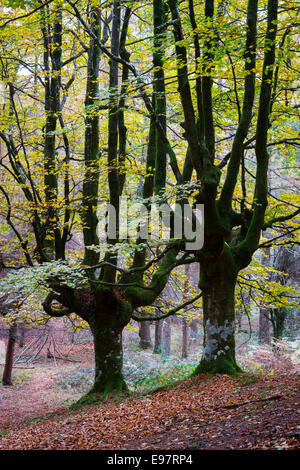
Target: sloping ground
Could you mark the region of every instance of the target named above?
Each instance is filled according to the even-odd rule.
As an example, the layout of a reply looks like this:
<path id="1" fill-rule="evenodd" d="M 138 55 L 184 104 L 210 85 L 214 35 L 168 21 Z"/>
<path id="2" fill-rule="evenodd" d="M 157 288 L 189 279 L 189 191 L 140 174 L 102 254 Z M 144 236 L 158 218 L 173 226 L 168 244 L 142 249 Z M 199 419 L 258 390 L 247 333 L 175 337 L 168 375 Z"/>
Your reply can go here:
<path id="1" fill-rule="evenodd" d="M 55 369 L 50 370 L 45 368 L 37 367 L 31 375 L 28 374 L 32 371 L 26 369 L 25 372 L 27 374 L 25 379 L 18 384 L 16 377 L 13 386 L 5 387 L 0 385 L 0 438 L 2 432 L 7 428 L 24 421 L 33 419 L 38 416 L 43 416 L 66 408 L 71 402 L 79 399 L 81 394 L 69 393 L 66 391 L 62 392 L 57 386 L 55 382 Z"/>
<path id="2" fill-rule="evenodd" d="M 251 377 L 234 378 L 226 376 L 201 376 L 187 380 L 167 390 L 160 391 L 143 397 L 130 397 L 118 402 L 111 399 L 103 403 L 86 406 L 76 410 L 61 411 L 49 418 L 44 418 L 30 424 L 20 424 L 2 432 L 0 443 L 0 450 L 14 449 L 67 450 L 104 449 L 116 450 L 127 449 L 133 450 L 160 449 L 168 450 L 175 449 L 299 449 L 299 400 L 299 377 L 295 375 L 261 377 L 256 380 Z"/>
<path id="3" fill-rule="evenodd" d="M 84 345 L 84 355 L 82 349 L 83 345 L 72 345 L 72 359 L 79 361 L 77 363 L 72 360 L 66 361 L 59 361 L 58 367 L 53 360 L 46 357 L 47 350 L 37 363 L 25 365 L 21 363 L 16 365 L 13 370 L 13 386 L 3 386 L 0 382 L 0 438 L 5 429 L 22 422 L 33 419 L 40 416 L 66 409 L 72 403 L 79 399 L 83 392 L 78 387 L 62 389 L 57 383 L 57 377 L 58 373 L 62 377 L 68 377 L 69 371 L 77 370 L 80 365 L 91 366 L 93 362 L 91 350 L 92 346 L 88 345 Z M 1 341 L 0 343 L 0 376 L 2 378 L 4 357 L 1 358 Z M 66 346 L 64 352 L 68 355 L 71 346 Z M 3 350 L 5 354 L 5 344 Z"/>

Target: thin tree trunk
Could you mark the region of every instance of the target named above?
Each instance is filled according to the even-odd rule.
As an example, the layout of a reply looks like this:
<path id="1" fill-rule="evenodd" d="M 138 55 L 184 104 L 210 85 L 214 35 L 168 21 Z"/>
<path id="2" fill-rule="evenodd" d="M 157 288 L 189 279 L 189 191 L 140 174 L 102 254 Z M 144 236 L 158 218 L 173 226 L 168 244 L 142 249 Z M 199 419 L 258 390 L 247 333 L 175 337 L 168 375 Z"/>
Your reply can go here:
<path id="1" fill-rule="evenodd" d="M 24 347 L 25 331 L 25 326 L 23 325 L 22 324 L 19 328 L 20 333 L 19 340 L 19 347 L 22 348 Z"/>
<path id="2" fill-rule="evenodd" d="M 269 309 L 262 306 L 260 309 L 259 316 L 259 324 L 258 339 L 260 344 L 265 343 L 270 344 L 271 339 L 270 330 L 270 322 L 269 317 L 270 311 Z M 262 265 L 266 267 L 271 264 L 270 263 L 270 249 L 269 247 L 264 250 L 263 251 Z"/>
<path id="3" fill-rule="evenodd" d="M 140 340 L 139 345 L 142 349 L 146 349 L 151 347 L 152 345 L 150 331 L 150 323 L 149 321 L 145 321 L 140 323 L 140 328 L 139 332 Z"/>
<path id="4" fill-rule="evenodd" d="M 182 358 L 187 358 L 188 356 L 188 326 L 187 321 L 184 317 L 182 320 Z"/>
<path id="5" fill-rule="evenodd" d="M 155 323 L 155 342 L 153 352 L 155 354 L 160 354 L 162 351 L 162 330 L 163 320 L 157 320 Z"/>
<path id="6" fill-rule="evenodd" d="M 193 319 L 191 322 L 190 328 L 191 330 L 191 336 L 193 339 L 197 339 L 199 336 L 198 325 L 199 321 L 197 319 Z"/>
<path id="7" fill-rule="evenodd" d="M 163 327 L 163 355 L 165 356 L 169 356 L 171 353 L 171 317 L 169 317 L 165 319 Z"/>
<path id="8" fill-rule="evenodd" d="M 9 331 L 9 336 L 7 345 L 5 363 L 2 381 L 3 386 L 4 385 L 13 385 L 12 380 L 12 375 L 13 363 L 14 353 L 16 338 L 16 331 L 17 327 L 15 325 L 11 325 Z"/>
<path id="9" fill-rule="evenodd" d="M 188 356 L 188 325 L 186 317 L 182 317 L 182 358 L 187 358 Z M 190 265 L 186 265 L 185 268 L 185 274 L 184 289 L 183 300 L 187 300 L 188 295 L 188 291 L 190 275 Z"/>
<path id="10" fill-rule="evenodd" d="M 273 328 L 273 338 L 278 339 L 282 338 L 284 329 L 284 324 L 287 313 L 288 310 L 284 308 L 274 308 L 272 309 L 271 310 L 271 320 Z"/>
<path id="11" fill-rule="evenodd" d="M 98 193 L 99 175 L 98 169 L 99 149 L 99 114 L 96 109 L 99 89 L 99 72 L 100 50 L 96 40 L 92 38 L 89 45 L 87 69 L 87 75 L 85 104 L 87 111 L 85 121 L 85 145 L 84 149 L 85 171 L 83 186 L 82 211 L 81 213 L 83 222 L 83 234 L 85 249 L 83 264 L 90 265 L 97 263 L 99 256 L 92 250 L 88 247 L 99 244 L 97 232 L 98 217 L 97 216 Z M 100 10 L 96 7 L 92 7 L 90 14 L 91 28 L 96 37 L 100 40 L 101 32 Z"/>
<path id="12" fill-rule="evenodd" d="M 264 344 L 262 343 L 270 344 L 271 339 L 270 330 L 270 328 L 269 309 L 264 308 L 260 308 L 259 319 L 259 330 L 258 334 L 259 338 L 259 343 Z"/>
<path id="13" fill-rule="evenodd" d="M 242 330 L 242 312 L 243 311 L 239 310 L 238 311 L 237 310 L 235 314 L 237 330 L 239 332 L 243 331 Z"/>

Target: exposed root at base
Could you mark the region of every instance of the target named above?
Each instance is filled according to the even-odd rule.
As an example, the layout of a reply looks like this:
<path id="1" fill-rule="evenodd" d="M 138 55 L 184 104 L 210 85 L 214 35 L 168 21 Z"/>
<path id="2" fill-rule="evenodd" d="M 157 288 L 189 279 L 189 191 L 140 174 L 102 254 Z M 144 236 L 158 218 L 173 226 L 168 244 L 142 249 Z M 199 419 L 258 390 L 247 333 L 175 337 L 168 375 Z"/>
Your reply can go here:
<path id="1" fill-rule="evenodd" d="M 224 374 L 232 376 L 236 376 L 239 374 L 243 374 L 244 372 L 237 364 L 234 360 L 219 357 L 219 358 L 212 362 L 207 361 L 202 359 L 199 365 L 191 375 L 193 377 L 200 374 L 204 374 L 208 373 L 213 375 L 218 374 Z"/>
<path id="2" fill-rule="evenodd" d="M 122 398 L 124 399 L 131 395 L 128 390 L 120 390 L 114 389 L 109 391 L 97 392 L 92 390 L 85 395 L 84 395 L 76 402 L 69 407 L 69 409 L 75 409 L 80 407 L 103 402 L 110 400 L 119 400 Z"/>

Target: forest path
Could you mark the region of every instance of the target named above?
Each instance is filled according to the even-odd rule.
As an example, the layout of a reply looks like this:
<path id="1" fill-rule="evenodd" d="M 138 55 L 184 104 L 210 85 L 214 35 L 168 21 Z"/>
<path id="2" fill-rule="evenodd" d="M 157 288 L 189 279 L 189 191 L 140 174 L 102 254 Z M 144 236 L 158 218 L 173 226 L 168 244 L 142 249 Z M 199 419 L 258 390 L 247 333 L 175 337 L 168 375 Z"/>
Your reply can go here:
<path id="1" fill-rule="evenodd" d="M 24 421 L 29 420 L 52 413 L 61 409 L 65 409 L 67 396 L 61 394 L 55 386 L 55 382 L 53 377 L 56 371 L 47 369 L 42 370 L 39 368 L 33 371 L 30 369 L 24 369 L 24 376 L 26 373 L 26 378 L 22 380 L 22 373 L 17 376 L 20 378 L 15 381 L 13 386 L 0 386 L 0 430 L 3 430 L 13 425 L 19 424 Z"/>
<path id="2" fill-rule="evenodd" d="M 75 361 L 66 361 L 47 359 L 45 355 L 47 351 L 44 351 L 44 357 L 32 364 L 18 363 L 13 368 L 12 386 L 4 386 L 0 382 L 0 433 L 8 427 L 19 424 L 25 421 L 34 420 L 42 416 L 56 412 L 65 410 L 70 404 L 79 399 L 82 394 L 82 390 L 63 388 L 58 386 L 58 377 L 66 377 L 71 372 L 78 368 L 78 364 L 76 360 L 80 360 L 79 365 L 87 366 L 92 363 L 90 355 L 91 345 L 90 347 L 78 345 L 72 347 L 72 351 L 75 353 Z M 5 352 L 5 346 L 0 342 L 0 377 L 2 377 Z M 71 346 L 67 346 L 64 351 L 67 356 Z"/>

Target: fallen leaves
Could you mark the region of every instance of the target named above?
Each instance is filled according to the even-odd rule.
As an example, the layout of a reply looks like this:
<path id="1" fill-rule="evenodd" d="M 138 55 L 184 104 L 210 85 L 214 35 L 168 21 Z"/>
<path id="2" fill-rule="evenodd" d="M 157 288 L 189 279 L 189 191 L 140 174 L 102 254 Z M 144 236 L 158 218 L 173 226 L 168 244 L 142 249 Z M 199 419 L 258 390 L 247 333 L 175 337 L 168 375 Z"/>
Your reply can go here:
<path id="1" fill-rule="evenodd" d="M 208 377 L 201 376 L 181 382 L 168 391 L 163 391 L 137 399 L 130 397 L 117 404 L 112 400 L 88 406 L 75 411 L 66 410 L 65 412 L 29 425 L 23 424 L 13 428 L 0 439 L 0 449 L 42 449 L 46 450 L 65 449 L 73 450 L 80 449 L 183 449 L 191 448 L 208 449 L 257 449 L 300 448 L 296 430 L 297 394 L 298 376 L 287 376 L 261 377 L 257 382 L 241 387 L 238 379 L 226 376 Z"/>

